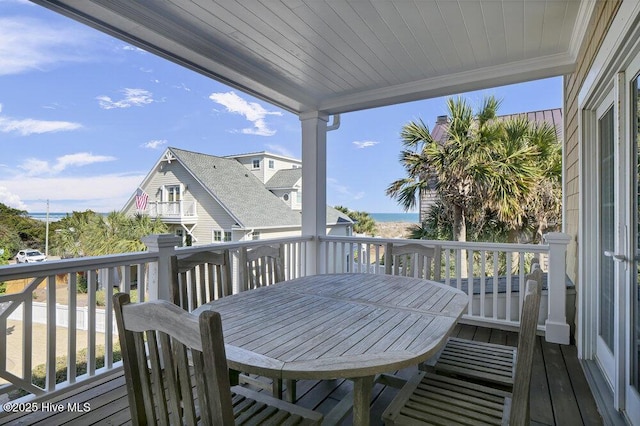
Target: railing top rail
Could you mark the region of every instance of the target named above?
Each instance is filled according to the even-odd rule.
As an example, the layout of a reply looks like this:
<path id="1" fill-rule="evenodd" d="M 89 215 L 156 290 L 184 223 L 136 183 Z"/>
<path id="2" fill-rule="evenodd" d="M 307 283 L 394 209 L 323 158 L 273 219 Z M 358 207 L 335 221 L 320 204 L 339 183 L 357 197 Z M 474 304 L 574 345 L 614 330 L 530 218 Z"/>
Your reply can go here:
<path id="1" fill-rule="evenodd" d="M 407 244 L 408 242 L 427 245 L 439 245 L 443 248 L 448 249 L 467 249 L 471 248 L 488 250 L 517 251 L 523 251 L 537 253 L 544 253 L 549 251 L 549 244 L 526 244 L 504 243 L 474 242 L 463 242 L 440 240 L 395 239 L 391 239 L 372 237 L 366 237 L 324 236 L 320 236 L 319 241 L 324 242 L 367 243 L 382 244 L 390 243 Z"/>
<path id="2" fill-rule="evenodd" d="M 284 244 L 288 243 L 313 241 L 314 237 L 312 236 L 296 236 L 294 237 L 290 237 L 267 239 L 245 241 L 233 242 L 225 242 L 178 248 L 175 252 L 182 254 L 188 254 L 210 250 L 214 251 L 227 249 L 231 250 L 235 249 L 239 249 L 243 247 L 250 247 L 255 245 L 276 244 Z"/>
<path id="3" fill-rule="evenodd" d="M 85 257 L 56 260 L 49 260 L 45 262 L 15 265 L 10 265 L 0 266 L 0 281 L 27 278 L 31 278 L 37 276 L 49 276 L 64 273 L 84 271 L 88 269 L 98 269 L 150 262 L 158 261 L 158 254 L 154 252 L 135 252 L 130 253 Z"/>

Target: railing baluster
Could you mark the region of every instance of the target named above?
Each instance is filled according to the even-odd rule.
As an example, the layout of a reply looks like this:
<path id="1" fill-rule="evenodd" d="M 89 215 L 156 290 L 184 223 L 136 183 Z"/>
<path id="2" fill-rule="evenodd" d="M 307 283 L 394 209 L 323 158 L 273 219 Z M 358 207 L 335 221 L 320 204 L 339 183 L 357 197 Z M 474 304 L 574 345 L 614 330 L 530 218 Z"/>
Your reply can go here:
<path id="1" fill-rule="evenodd" d="M 105 287 L 104 285 L 105 299 L 105 303 L 104 328 L 105 338 L 104 342 L 105 346 L 104 365 L 106 368 L 111 369 L 113 365 L 113 336 L 112 332 L 113 328 L 113 316 L 105 313 L 111 313 L 113 310 L 113 304 L 112 300 L 113 294 L 113 285 L 116 280 L 116 276 L 117 268 L 109 268 L 107 271 L 107 282 Z"/>
<path id="2" fill-rule="evenodd" d="M 68 274 L 68 338 L 67 361 L 67 378 L 70 383 L 76 382 L 77 366 L 76 356 L 77 350 L 77 274 L 73 272 Z"/>
<path id="3" fill-rule="evenodd" d="M 499 270 L 498 266 L 499 260 L 499 251 L 493 251 L 493 319 L 499 319 L 498 312 L 498 305 L 499 283 Z"/>
<path id="4" fill-rule="evenodd" d="M 511 304 L 512 282 L 513 271 L 512 268 L 512 252 L 509 251 L 505 252 L 506 264 L 506 285 L 505 294 L 506 298 L 505 319 L 508 321 L 512 321 L 512 302 Z"/>
<path id="5" fill-rule="evenodd" d="M 480 317 L 485 319 L 486 315 L 486 255 L 486 251 L 484 250 L 479 251 L 480 257 L 480 269 L 479 273 L 480 283 Z M 474 276 L 472 267 L 470 264 L 470 275 Z"/>
<path id="6" fill-rule="evenodd" d="M 32 382 L 32 371 L 33 349 L 33 324 L 32 320 L 33 316 L 33 301 L 31 297 L 24 298 L 23 307 L 23 378 L 30 383 Z"/>
<path id="7" fill-rule="evenodd" d="M 518 317 L 519 319 L 521 314 L 524 298 L 524 290 L 526 286 L 525 281 L 526 268 L 525 261 L 525 253 L 521 251 L 519 253 L 519 279 L 518 283 L 519 295 L 519 313 Z"/>
<path id="8" fill-rule="evenodd" d="M 48 392 L 55 390 L 56 372 L 56 317 L 56 294 L 55 275 L 48 277 L 46 290 L 47 298 L 47 350 L 46 357 L 47 361 L 46 376 L 46 383 L 45 388 Z"/>
<path id="9" fill-rule="evenodd" d="M 96 364 L 96 298 L 97 272 L 94 270 L 90 270 L 86 272 L 87 276 L 87 288 L 88 300 L 87 304 L 88 312 L 87 345 L 87 373 L 91 376 L 95 374 Z"/>

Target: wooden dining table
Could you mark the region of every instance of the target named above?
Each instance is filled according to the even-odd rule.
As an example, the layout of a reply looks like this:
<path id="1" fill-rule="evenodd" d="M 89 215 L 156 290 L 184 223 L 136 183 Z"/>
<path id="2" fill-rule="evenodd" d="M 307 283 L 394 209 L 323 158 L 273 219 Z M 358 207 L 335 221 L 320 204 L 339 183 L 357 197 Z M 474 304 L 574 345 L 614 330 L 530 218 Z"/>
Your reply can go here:
<path id="1" fill-rule="evenodd" d="M 226 351 L 229 367 L 238 371 L 279 379 L 308 379 L 321 380 L 347 378 L 354 382 L 353 405 L 353 424 L 368 425 L 371 393 L 376 375 L 416 365 L 430 358 L 442 347 L 468 303 L 468 295 L 454 288 L 438 283 L 421 279 L 379 274 L 348 273 L 316 275 L 299 278 L 222 298 L 203 305 L 194 311 L 215 310 L 221 314 Z"/>

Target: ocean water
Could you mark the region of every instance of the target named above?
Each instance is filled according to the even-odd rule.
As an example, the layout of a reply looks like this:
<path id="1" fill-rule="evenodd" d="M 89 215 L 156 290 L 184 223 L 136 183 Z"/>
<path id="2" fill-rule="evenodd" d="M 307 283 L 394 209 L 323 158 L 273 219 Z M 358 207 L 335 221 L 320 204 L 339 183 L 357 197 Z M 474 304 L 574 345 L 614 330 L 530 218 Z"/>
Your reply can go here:
<path id="1" fill-rule="evenodd" d="M 403 222 L 418 223 L 419 219 L 419 213 L 370 213 L 370 216 L 377 222 Z"/>
<path id="2" fill-rule="evenodd" d="M 49 215 L 49 222 L 54 222 L 62 219 L 66 217 L 67 213 L 54 212 L 50 212 Z M 29 213 L 28 216 L 34 219 L 40 220 L 42 221 L 46 221 L 46 216 L 47 216 L 46 212 L 37 212 L 33 213 Z"/>

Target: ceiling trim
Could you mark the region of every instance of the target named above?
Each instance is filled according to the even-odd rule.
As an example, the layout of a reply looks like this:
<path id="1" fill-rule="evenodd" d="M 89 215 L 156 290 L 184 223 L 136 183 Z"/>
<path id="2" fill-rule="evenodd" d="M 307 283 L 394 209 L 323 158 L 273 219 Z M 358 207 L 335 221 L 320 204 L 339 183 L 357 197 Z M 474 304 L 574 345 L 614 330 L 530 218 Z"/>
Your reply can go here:
<path id="1" fill-rule="evenodd" d="M 570 54 L 566 53 L 516 62 L 511 64 L 495 66 L 399 85 L 361 92 L 351 95 L 329 99 L 320 103 L 318 109 L 329 114 L 337 114 L 407 102 L 466 92 L 562 75 L 573 72 L 576 66 L 574 58 Z"/>

